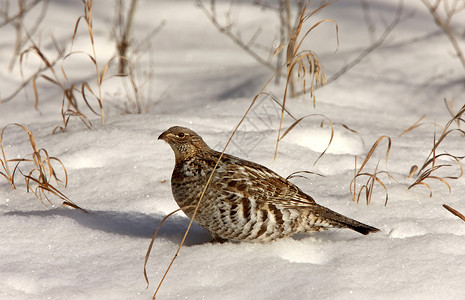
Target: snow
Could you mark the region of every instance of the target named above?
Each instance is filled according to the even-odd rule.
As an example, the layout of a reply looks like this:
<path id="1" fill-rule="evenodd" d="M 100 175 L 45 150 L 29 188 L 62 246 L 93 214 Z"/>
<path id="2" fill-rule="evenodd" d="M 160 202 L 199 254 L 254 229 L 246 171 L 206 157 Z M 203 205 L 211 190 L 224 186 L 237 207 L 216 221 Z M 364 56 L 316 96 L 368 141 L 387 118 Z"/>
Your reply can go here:
<path id="1" fill-rule="evenodd" d="M 333 230 L 281 240 L 270 244 L 212 244 L 206 231 L 194 224 L 157 297 L 164 299 L 461 299 L 464 293 L 465 223 L 441 206 L 447 204 L 464 213 L 465 179 L 448 180 L 452 192 L 440 181 L 428 181 L 433 190 L 433 197 L 424 186 L 407 189 L 414 179 L 407 177 L 410 167 L 424 162 L 433 144 L 433 133 L 451 119 L 442 99 L 454 97 L 456 110 L 465 104 L 463 93 L 464 71 L 446 37 L 437 27 L 420 1 L 404 1 L 406 16 L 383 45 L 338 80 L 316 91 L 316 108 L 309 97 L 288 100 L 286 108 L 297 117 L 322 113 L 334 123 L 334 141 L 324 156 L 313 164 L 329 142 L 328 121 L 320 128 L 322 117 L 307 117 L 280 142 L 277 160 L 273 158 L 281 108 L 268 99 L 260 99 L 242 125 L 226 152 L 263 164 L 284 176 L 301 169 L 325 175 L 291 179 L 323 205 L 380 229 L 380 233 L 363 236 L 348 230 Z M 16 121 L 33 132 L 37 145 L 60 159 L 67 168 L 69 185 L 61 190 L 73 201 L 91 213 L 87 214 L 60 205 L 55 197 L 46 207 L 25 190 L 21 178 L 17 178 L 18 188 L 13 191 L 5 180 L 0 181 L 0 225 L 2 229 L 0 252 L 0 299 L 150 299 L 178 247 L 190 220 L 180 212 L 165 222 L 155 242 L 147 268 L 150 284 L 147 290 L 143 275 L 144 257 L 154 231 L 163 218 L 178 207 L 172 197 L 169 183 L 174 161 L 172 150 L 156 137 L 172 125 L 187 126 L 198 132 L 211 147 L 222 150 L 235 126 L 271 74 L 215 29 L 201 11 L 188 0 L 141 1 L 136 13 L 135 38 L 142 38 L 163 20 L 167 23 L 153 39 L 151 51 L 154 61 L 154 76 L 147 114 L 124 114 L 114 106 L 124 106 L 124 88 L 115 79 L 104 83 L 106 123 L 102 126 L 99 119 L 92 115 L 92 130 L 73 118 L 66 133 L 51 134 L 60 124 L 61 92 L 49 83 L 38 80 L 40 100 L 38 111 L 34 110 L 32 90 L 0 105 L 0 127 Z M 318 53 L 328 77 L 370 44 L 359 1 L 340 1 L 325 10 L 315 18 L 332 18 L 338 22 L 340 43 L 336 52 L 334 25 L 326 24 L 311 34 L 309 45 Z M 381 176 L 388 190 L 389 200 L 385 207 L 385 190 L 377 184 L 370 204 L 352 202 L 349 188 L 353 175 L 355 154 L 359 166 L 374 142 L 382 135 L 393 139 L 387 167 L 396 180 Z M 50 33 L 65 44 L 70 40 L 76 18 L 84 12 L 79 1 L 51 1 L 47 14 L 40 28 L 42 45 L 48 45 Z M 114 53 L 110 32 L 113 1 L 96 1 L 93 13 L 96 51 L 101 67 Z M 17 66 L 10 73 L 7 68 L 14 44 L 14 32 L 7 26 L 2 27 L 0 89 L 3 98 L 22 83 Z M 31 152 L 26 133 L 10 126 L 3 137 L 8 157 L 23 157 Z M 237 11 L 245 31 L 262 22 L 273 25 L 274 13 L 253 8 L 244 0 Z M 65 68 L 71 80 L 94 80 L 95 73 L 87 58 L 82 55 L 68 59 Z M 379 36 L 386 21 L 392 20 L 396 9 L 396 1 L 378 0 L 369 3 Z M 439 149 L 463 156 L 463 138 L 457 134 L 448 137 Z M 385 139 L 366 169 L 371 172 L 379 158 L 379 169 L 386 169 L 385 155 L 387 144 Z M 84 25 L 73 50 L 88 50 Z M 422 116 L 426 115 L 423 125 L 401 137 L 401 133 Z M 441 171 L 443 176 L 457 176 L 459 168 L 450 167 Z M 282 95 L 283 83 L 269 86 L 274 95 Z M 27 71 L 34 72 L 34 59 L 31 54 Z M 227 9 L 229 1 L 219 1 L 219 9 Z M 457 17 L 459 29 L 464 27 L 463 18 Z M 264 34 L 274 36 L 273 28 Z M 287 117 L 285 127 L 293 122 Z"/>

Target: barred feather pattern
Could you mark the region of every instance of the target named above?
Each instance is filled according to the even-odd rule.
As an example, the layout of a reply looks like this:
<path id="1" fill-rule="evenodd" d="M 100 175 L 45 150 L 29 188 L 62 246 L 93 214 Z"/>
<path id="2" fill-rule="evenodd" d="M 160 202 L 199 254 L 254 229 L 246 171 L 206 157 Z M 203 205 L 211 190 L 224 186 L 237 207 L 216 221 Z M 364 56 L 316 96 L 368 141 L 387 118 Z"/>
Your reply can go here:
<path id="1" fill-rule="evenodd" d="M 364 234 L 379 231 L 377 229 L 346 217 L 316 203 L 313 198 L 302 191 L 295 185 L 271 170 L 261 165 L 226 154 L 219 161 L 217 168 L 213 171 L 221 153 L 212 149 L 193 131 L 187 128 L 175 126 L 162 133 L 159 138 L 166 141 L 171 147 L 175 154 L 175 165 L 171 179 L 172 192 L 175 200 L 180 207 L 190 206 L 183 210 L 188 217 L 192 218 L 195 208 L 212 172 L 213 175 L 193 220 L 209 231 L 215 240 L 224 241 L 268 242 L 298 233 L 304 233 L 325 230 L 329 228 L 349 228 Z"/>

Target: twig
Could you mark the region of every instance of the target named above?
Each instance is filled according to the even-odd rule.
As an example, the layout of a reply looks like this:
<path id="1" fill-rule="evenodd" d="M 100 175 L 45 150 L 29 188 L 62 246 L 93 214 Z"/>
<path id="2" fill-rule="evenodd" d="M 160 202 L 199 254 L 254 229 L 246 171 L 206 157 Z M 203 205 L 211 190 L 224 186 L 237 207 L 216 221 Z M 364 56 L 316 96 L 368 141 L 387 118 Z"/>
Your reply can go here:
<path id="1" fill-rule="evenodd" d="M 465 3 L 458 7 L 458 1 L 454 1 L 452 8 L 449 4 L 449 0 L 438 0 L 433 4 L 428 0 L 422 0 L 422 1 L 429 11 L 433 17 L 435 22 L 438 26 L 445 33 L 453 47 L 460 61 L 465 69 L 465 56 L 453 32 L 451 25 L 451 21 L 453 16 L 461 11 L 465 8 Z M 443 2 L 444 10 L 446 15 L 445 19 L 440 16 L 438 11 L 439 5 Z"/>
<path id="2" fill-rule="evenodd" d="M 403 0 L 400 0 L 400 4 L 397 8 L 396 14 L 392 22 L 386 28 L 376 41 L 360 53 L 357 57 L 347 64 L 334 74 L 328 78 L 326 84 L 329 84 L 335 81 L 341 76 L 358 64 L 370 54 L 379 47 L 384 44 L 385 40 L 389 37 L 391 33 L 401 20 L 403 9 Z"/>
<path id="3" fill-rule="evenodd" d="M 8 17 L 7 13 L 3 14 L 5 15 L 4 21 L 1 23 L 0 24 L 0 28 L 14 21 L 19 18 L 21 18 L 31 9 L 39 3 L 44 1 L 42 0 L 34 0 L 27 5 L 22 8 L 18 13 L 11 17 Z"/>
<path id="4" fill-rule="evenodd" d="M 181 210 L 191 207 L 192 206 L 187 206 L 175 210 L 170 213 L 164 217 L 162 221 L 161 221 L 152 237 L 152 238 L 146 253 L 144 263 L 144 277 L 146 281 L 147 285 L 147 289 L 149 285 L 149 281 L 148 276 L 146 270 L 146 266 L 148 262 L 153 245 L 156 237 L 163 223 L 171 216 Z"/>
<path id="5" fill-rule="evenodd" d="M 210 10 L 204 5 L 202 0 L 196 0 L 196 4 L 201 11 L 203 12 L 218 31 L 224 34 L 229 38 L 248 54 L 254 58 L 258 62 L 263 65 L 272 70 L 276 70 L 276 67 L 270 62 L 262 58 L 257 52 L 253 51 L 249 44 L 244 42 L 240 37 L 240 34 L 233 34 L 232 29 L 233 23 L 230 21 L 225 25 L 221 25 L 218 21 L 216 16 L 215 5 L 216 0 L 211 0 L 210 5 Z M 253 35 L 257 35 L 257 31 L 256 33 Z"/>

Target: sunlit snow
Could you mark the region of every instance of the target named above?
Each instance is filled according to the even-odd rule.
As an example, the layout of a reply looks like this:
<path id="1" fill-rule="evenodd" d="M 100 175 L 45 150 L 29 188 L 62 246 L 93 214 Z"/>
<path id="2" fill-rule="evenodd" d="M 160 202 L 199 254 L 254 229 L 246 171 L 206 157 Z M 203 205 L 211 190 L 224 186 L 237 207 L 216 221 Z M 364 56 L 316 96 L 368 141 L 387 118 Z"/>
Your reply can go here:
<path id="1" fill-rule="evenodd" d="M 385 43 L 336 81 L 316 90 L 316 108 L 309 96 L 288 100 L 286 109 L 297 118 L 320 113 L 332 121 L 336 133 L 327 153 L 314 164 L 330 139 L 330 124 L 321 117 L 307 117 L 280 142 L 277 157 L 273 160 L 281 107 L 269 99 L 259 99 L 226 151 L 267 166 L 285 177 L 296 171 L 305 170 L 323 175 L 304 174 L 308 179 L 298 177 L 291 180 L 322 205 L 380 229 L 379 233 L 363 236 L 349 230 L 333 230 L 281 240 L 271 244 L 212 244 L 206 231 L 194 224 L 156 299 L 461 299 L 465 293 L 465 223 L 442 207 L 445 203 L 465 214 L 465 182 L 463 178 L 447 180 L 452 192 L 440 181 L 429 181 L 434 195 L 423 185 L 406 190 L 415 179 L 407 177 L 411 166 L 423 164 L 433 144 L 434 133 L 451 118 L 442 99 L 454 97 L 456 110 L 465 103 L 463 88 L 465 70 L 459 63 L 447 38 L 437 27 L 421 1 L 404 1 L 404 18 Z M 124 107 L 124 88 L 116 77 L 104 83 L 105 126 L 96 115 L 89 114 L 94 128 L 89 129 L 77 119 L 72 119 L 67 132 L 52 134 L 54 128 L 61 125 L 61 92 L 45 80 L 38 80 L 39 106 L 35 111 L 32 88 L 0 106 L 0 126 L 18 122 L 33 132 L 38 147 L 59 158 L 68 169 L 68 188 L 59 187 L 70 199 L 91 213 L 87 214 L 64 206 L 55 198 L 45 206 L 26 190 L 22 179 L 18 175 L 16 191 L 0 176 L 0 299 L 150 299 L 178 247 L 190 220 L 180 212 L 165 222 L 155 242 L 147 268 L 150 284 L 147 290 L 143 274 L 144 257 L 155 229 L 167 214 L 178 208 L 171 195 L 170 178 L 174 162 L 173 152 L 166 143 L 156 140 L 159 134 L 173 125 L 190 127 L 202 136 L 211 147 L 222 150 L 234 128 L 253 99 L 273 73 L 258 63 L 213 27 L 203 13 L 188 0 L 138 1 L 133 38 L 142 39 L 164 19 L 165 24 L 152 40 L 153 75 L 149 111 L 145 114 L 124 114 L 118 107 Z M 334 24 L 325 24 L 310 34 L 308 46 L 318 54 L 328 77 L 357 56 L 371 42 L 360 1 L 340 1 L 313 17 L 315 22 L 330 17 L 338 23 L 339 47 L 336 42 Z M 379 170 L 389 170 L 396 180 L 380 174 L 390 196 L 385 207 L 385 189 L 376 184 L 370 205 L 361 197 L 359 203 L 352 201 L 349 187 L 354 174 L 355 156 L 359 167 L 375 140 L 384 135 L 392 137 L 391 151 L 386 165 L 387 139 L 382 142 L 366 170 L 372 172 L 378 163 Z M 41 45 L 49 45 L 51 34 L 60 42 L 69 43 L 77 19 L 83 12 L 81 1 L 50 1 L 48 11 L 39 29 Z M 95 1 L 93 13 L 95 44 L 101 68 L 114 53 L 111 32 L 114 0 Z M 7 67 L 13 51 L 15 35 L 11 26 L 1 27 L 0 55 L 0 96 L 5 97 L 22 83 L 17 66 L 10 72 Z M 244 36 L 255 24 L 274 27 L 276 14 L 250 5 L 251 1 L 238 1 Z M 31 152 L 26 133 L 11 126 L 4 135 L 4 145 L 9 157 L 23 157 Z M 369 1 L 378 37 L 395 14 L 398 1 Z M 95 80 L 95 71 L 85 55 L 71 57 L 65 66 L 72 80 Z M 457 134 L 447 138 L 438 150 L 465 156 L 464 138 Z M 89 51 L 83 22 L 73 49 Z M 285 84 L 272 84 L 268 90 L 280 99 Z M 400 137 L 401 133 L 422 117 L 426 115 L 423 125 Z M 24 71 L 27 75 L 35 71 L 33 55 L 29 55 Z M 453 167 L 441 170 L 443 176 L 457 176 L 461 170 Z M 465 27 L 463 12 L 454 24 L 459 31 Z M 227 10 L 230 1 L 218 1 L 220 9 Z M 292 119 L 286 114 L 284 130 L 292 124 Z M 147 55 L 142 61 L 149 64 Z"/>

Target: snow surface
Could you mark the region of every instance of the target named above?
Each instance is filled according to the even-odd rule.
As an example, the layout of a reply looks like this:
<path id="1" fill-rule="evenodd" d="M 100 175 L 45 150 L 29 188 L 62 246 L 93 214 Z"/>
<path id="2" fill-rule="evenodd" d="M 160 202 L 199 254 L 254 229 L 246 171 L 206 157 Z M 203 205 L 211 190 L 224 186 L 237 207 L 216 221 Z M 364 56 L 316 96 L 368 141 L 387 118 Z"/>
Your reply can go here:
<path id="1" fill-rule="evenodd" d="M 334 230 L 282 240 L 269 244 L 211 244 L 207 232 L 195 224 L 158 295 L 160 299 L 461 299 L 465 293 L 465 223 L 444 209 L 443 203 L 465 213 L 464 179 L 449 180 L 452 192 L 441 182 L 431 182 L 433 198 L 425 187 L 407 188 L 414 180 L 406 175 L 413 164 L 422 165 L 433 145 L 434 122 L 444 125 L 450 118 L 442 99 L 454 97 L 456 109 L 465 103 L 463 88 L 464 71 L 444 34 L 438 29 L 420 1 L 403 1 L 405 17 L 382 46 L 338 80 L 318 90 L 316 109 L 309 98 L 289 99 L 288 108 L 297 118 L 309 114 L 324 114 L 334 122 L 335 133 L 334 142 L 320 161 L 313 165 L 329 138 L 329 126 L 320 127 L 321 117 L 307 118 L 281 142 L 277 159 L 272 160 L 280 107 L 265 98 L 258 102 L 229 146 L 228 152 L 265 165 L 285 176 L 297 170 L 307 170 L 325 175 L 293 180 L 320 203 L 346 215 L 381 229 L 380 233 L 364 236 L 348 230 Z M 144 114 L 122 114 L 115 106 L 122 106 L 124 90 L 115 80 L 104 84 L 106 124 L 101 126 L 98 118 L 92 118 L 94 128 L 89 130 L 77 120 L 72 120 L 68 132 L 51 135 L 52 130 L 60 123 L 61 92 L 45 81 L 38 81 L 40 100 L 38 111 L 34 110 L 32 90 L 0 105 L 0 124 L 21 123 L 33 132 L 37 145 L 62 161 L 67 168 L 70 183 L 63 191 L 71 200 L 88 210 L 89 214 L 60 206 L 60 200 L 53 199 L 55 206 L 44 206 L 19 183 L 16 191 L 5 181 L 0 181 L 0 223 L 1 229 L 0 262 L 0 299 L 149 299 L 173 256 L 189 221 L 181 212 L 166 221 L 154 245 L 148 267 L 151 284 L 147 290 L 142 271 L 145 254 L 155 228 L 167 214 L 177 208 L 171 194 L 169 182 L 173 165 L 173 152 L 156 137 L 172 125 L 187 126 L 198 132 L 211 147 L 221 150 L 252 99 L 271 74 L 215 29 L 191 1 L 141 1 L 137 13 L 134 37 L 142 38 L 163 20 L 167 23 L 151 42 L 155 76 L 152 85 L 150 113 Z M 318 53 L 328 78 L 371 43 L 359 1 L 340 1 L 316 16 L 318 20 L 328 17 L 335 19 L 339 27 L 339 48 L 335 51 L 334 25 L 325 24 L 310 35 L 309 46 Z M 388 205 L 384 207 L 385 191 L 376 185 L 371 205 L 353 203 L 348 186 L 353 176 L 354 155 L 359 155 L 359 164 L 377 138 L 383 135 L 393 137 L 388 169 L 397 181 L 382 176 L 389 193 Z M 54 1 L 50 5 L 40 29 L 42 44 L 47 45 L 51 34 L 64 43 L 70 39 L 75 21 L 82 12 L 81 1 Z M 96 47 L 101 66 L 114 54 L 110 33 L 113 1 L 96 1 L 93 13 Z M 0 87 L 2 98 L 9 94 L 22 82 L 17 67 L 11 73 L 6 68 L 12 53 L 15 33 L 9 26 L 2 27 Z M 274 14 L 251 6 L 242 0 L 239 13 L 244 32 L 262 23 L 272 30 L 264 34 L 274 36 Z M 23 157 L 30 151 L 25 133 L 16 128 L 8 128 L 4 144 L 9 157 Z M 372 14 L 379 36 L 385 23 L 394 17 L 397 1 L 370 1 Z M 93 78 L 92 67 L 83 55 L 68 62 L 67 70 L 74 80 Z M 455 135 L 445 141 L 440 150 L 463 156 L 463 138 Z M 80 29 L 74 49 L 87 49 L 85 30 Z M 425 113 L 426 117 L 423 125 L 403 136 L 398 136 Z M 380 159 L 380 168 L 385 168 L 385 141 L 373 159 Z M 34 59 L 31 55 L 24 72 L 34 72 Z M 273 86 L 268 89 L 280 96 L 284 86 Z M 227 9 L 229 1 L 219 1 L 219 9 Z M 443 176 L 458 174 L 451 168 L 444 171 Z M 346 130 L 344 125 L 356 130 L 359 134 Z"/>

